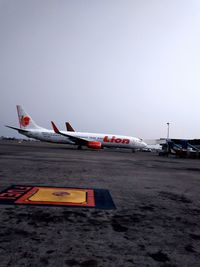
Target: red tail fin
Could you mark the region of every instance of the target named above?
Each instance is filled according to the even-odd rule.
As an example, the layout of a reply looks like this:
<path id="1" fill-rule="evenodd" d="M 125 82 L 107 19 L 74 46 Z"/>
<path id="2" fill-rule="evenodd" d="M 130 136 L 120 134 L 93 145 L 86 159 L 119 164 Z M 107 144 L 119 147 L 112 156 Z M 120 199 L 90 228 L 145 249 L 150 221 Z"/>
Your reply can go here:
<path id="1" fill-rule="evenodd" d="M 53 121 L 51 121 L 52 126 L 55 133 L 60 133 L 59 129 L 57 127 Z"/>
<path id="2" fill-rule="evenodd" d="M 69 122 L 66 122 L 66 127 L 67 131 L 75 132 L 75 131 Z"/>

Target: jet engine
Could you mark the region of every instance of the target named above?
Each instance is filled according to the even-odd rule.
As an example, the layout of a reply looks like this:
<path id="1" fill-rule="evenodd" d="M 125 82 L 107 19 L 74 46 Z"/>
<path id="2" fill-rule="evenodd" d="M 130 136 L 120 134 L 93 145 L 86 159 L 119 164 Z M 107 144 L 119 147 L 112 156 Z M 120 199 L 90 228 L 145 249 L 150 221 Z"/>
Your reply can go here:
<path id="1" fill-rule="evenodd" d="M 89 141 L 87 145 L 89 147 L 87 148 L 97 149 L 101 149 L 102 147 L 102 146 L 101 142 L 95 141 Z"/>

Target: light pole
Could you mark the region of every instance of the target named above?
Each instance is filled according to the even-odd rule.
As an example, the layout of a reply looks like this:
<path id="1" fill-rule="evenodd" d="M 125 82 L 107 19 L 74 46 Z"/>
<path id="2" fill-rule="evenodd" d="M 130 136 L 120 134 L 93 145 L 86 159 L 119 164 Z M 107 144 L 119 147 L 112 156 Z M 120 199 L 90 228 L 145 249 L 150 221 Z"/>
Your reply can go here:
<path id="1" fill-rule="evenodd" d="M 169 139 L 169 128 L 170 124 L 171 123 L 167 122 L 167 139 Z"/>

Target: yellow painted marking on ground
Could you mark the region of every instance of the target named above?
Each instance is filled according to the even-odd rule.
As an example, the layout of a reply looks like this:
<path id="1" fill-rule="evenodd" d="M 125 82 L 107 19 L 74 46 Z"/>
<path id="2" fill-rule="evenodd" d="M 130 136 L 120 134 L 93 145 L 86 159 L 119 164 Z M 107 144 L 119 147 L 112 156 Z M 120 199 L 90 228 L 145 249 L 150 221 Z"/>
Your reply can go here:
<path id="1" fill-rule="evenodd" d="M 55 189 L 49 188 L 39 188 L 36 193 L 28 198 L 29 201 L 37 201 L 56 202 L 61 202 L 80 203 L 85 203 L 87 199 L 86 198 L 86 191 L 84 190 L 66 189 L 59 189 L 53 188 Z"/>

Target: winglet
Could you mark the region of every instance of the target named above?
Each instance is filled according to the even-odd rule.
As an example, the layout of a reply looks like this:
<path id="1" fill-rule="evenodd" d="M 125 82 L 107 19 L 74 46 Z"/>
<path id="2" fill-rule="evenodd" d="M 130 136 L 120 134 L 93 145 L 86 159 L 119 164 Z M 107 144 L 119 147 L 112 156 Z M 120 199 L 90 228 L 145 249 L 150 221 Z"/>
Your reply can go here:
<path id="1" fill-rule="evenodd" d="M 59 129 L 57 127 L 53 121 L 51 121 L 52 126 L 55 133 L 60 133 Z"/>
<path id="2" fill-rule="evenodd" d="M 75 131 L 69 122 L 66 122 L 66 127 L 67 131 L 75 132 Z"/>

